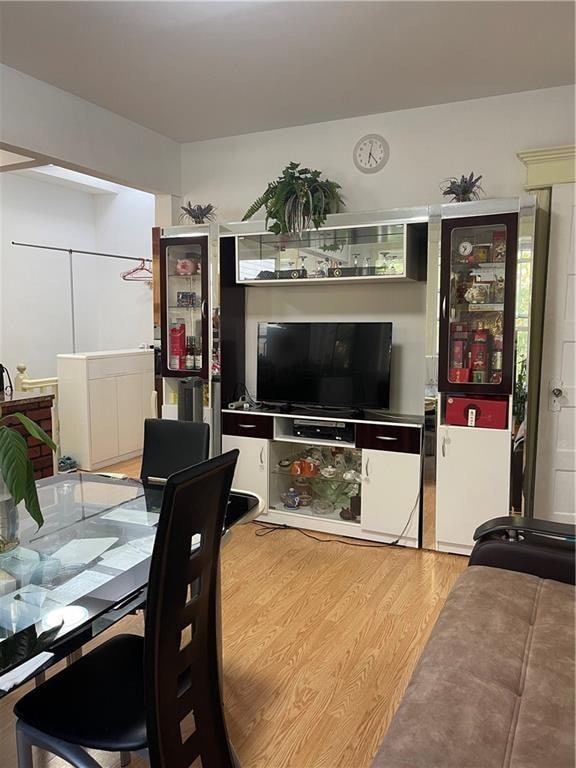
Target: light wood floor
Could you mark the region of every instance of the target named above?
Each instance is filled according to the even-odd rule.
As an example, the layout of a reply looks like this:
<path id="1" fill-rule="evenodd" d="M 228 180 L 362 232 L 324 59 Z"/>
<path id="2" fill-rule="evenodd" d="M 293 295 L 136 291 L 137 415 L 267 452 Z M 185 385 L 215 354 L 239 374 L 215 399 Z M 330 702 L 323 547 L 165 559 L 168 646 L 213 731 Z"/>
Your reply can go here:
<path id="1" fill-rule="evenodd" d="M 411 675 L 414 666 L 451 586 L 468 561 L 458 556 L 399 548 L 354 546 L 349 543 L 319 543 L 294 530 L 280 530 L 261 536 L 258 524 L 240 526 L 222 552 L 223 619 L 225 701 L 229 731 L 244 768 L 368 768 Z M 3 768 L 16 768 L 11 709 L 22 689 L 0 700 L 0 739 Z M 119 624 L 117 631 L 141 631 L 140 620 L 132 617 Z M 62 767 L 64 762 L 40 754 L 35 766 Z M 103 755 L 103 766 L 120 766 L 117 756 Z M 137 768 L 145 764 L 134 757 L 131 764 Z M 114 471 L 128 471 L 116 465 Z"/>

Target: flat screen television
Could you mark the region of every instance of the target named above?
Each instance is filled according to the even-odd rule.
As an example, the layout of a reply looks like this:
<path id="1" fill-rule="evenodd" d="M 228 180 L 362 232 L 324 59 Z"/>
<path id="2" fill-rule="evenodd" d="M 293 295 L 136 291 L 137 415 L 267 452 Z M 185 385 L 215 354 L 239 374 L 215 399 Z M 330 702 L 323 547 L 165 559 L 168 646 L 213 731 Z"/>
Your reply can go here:
<path id="1" fill-rule="evenodd" d="M 257 375 L 257 397 L 260 401 L 342 408 L 389 408 L 390 390 L 390 368 L 392 341 L 392 322 L 297 322 L 277 323 L 269 322 L 258 324 Z"/>

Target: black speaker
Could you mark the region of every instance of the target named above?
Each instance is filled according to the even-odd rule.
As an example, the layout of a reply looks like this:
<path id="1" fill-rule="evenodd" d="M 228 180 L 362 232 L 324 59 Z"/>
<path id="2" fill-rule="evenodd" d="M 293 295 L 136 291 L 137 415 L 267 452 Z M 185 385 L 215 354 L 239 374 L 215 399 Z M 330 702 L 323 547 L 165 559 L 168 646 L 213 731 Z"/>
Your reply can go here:
<path id="1" fill-rule="evenodd" d="M 178 407 L 178 420 L 198 422 L 203 422 L 203 395 L 204 381 L 198 377 L 189 377 L 181 380 L 179 384 Z"/>

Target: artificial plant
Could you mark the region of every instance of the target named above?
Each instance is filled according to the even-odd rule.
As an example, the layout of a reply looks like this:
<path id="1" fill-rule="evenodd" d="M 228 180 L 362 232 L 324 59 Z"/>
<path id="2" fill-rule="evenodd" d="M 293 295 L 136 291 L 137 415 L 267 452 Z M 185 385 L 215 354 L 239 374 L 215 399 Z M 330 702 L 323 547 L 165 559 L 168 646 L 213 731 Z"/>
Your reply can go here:
<path id="1" fill-rule="evenodd" d="M 249 208 L 243 217 L 243 221 L 248 220 L 264 206 L 266 214 L 266 227 L 276 235 L 286 234 L 299 235 L 312 225 L 317 229 L 324 223 L 328 214 L 337 212 L 343 201 L 339 191 L 341 187 L 338 183 L 328 179 L 322 179 L 320 171 L 300 167 L 300 163 L 290 162 L 278 178 L 269 183 L 265 191 Z"/>
<path id="2" fill-rule="evenodd" d="M 40 528 L 44 522 L 38 499 L 32 463 L 28 456 L 28 449 L 26 439 L 14 428 L 6 424 L 8 420 L 15 419 L 22 425 L 29 435 L 56 451 L 56 445 L 45 431 L 25 415 L 19 412 L 0 418 L 0 473 L 13 500 L 16 505 L 23 501 L 27 511 Z"/>
<path id="3" fill-rule="evenodd" d="M 187 204 L 181 207 L 180 221 L 187 219 L 191 219 L 196 224 L 202 224 L 207 221 L 209 222 L 214 220 L 216 208 L 211 204 L 198 204 L 192 205 L 189 200 Z"/>
<path id="4" fill-rule="evenodd" d="M 465 202 L 473 200 L 478 200 L 484 192 L 480 184 L 483 175 L 475 177 L 472 171 L 469 176 L 462 175 L 459 179 L 455 177 L 451 177 L 447 179 L 441 184 L 442 194 L 445 196 L 451 196 L 453 202 Z"/>

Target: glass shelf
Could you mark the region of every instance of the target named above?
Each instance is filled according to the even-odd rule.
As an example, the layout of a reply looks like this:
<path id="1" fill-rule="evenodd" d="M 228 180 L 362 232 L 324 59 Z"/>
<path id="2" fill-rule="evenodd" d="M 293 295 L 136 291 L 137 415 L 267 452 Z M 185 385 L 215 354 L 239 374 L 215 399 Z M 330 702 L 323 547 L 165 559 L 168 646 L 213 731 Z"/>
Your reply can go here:
<path id="1" fill-rule="evenodd" d="M 416 279 L 416 269 L 412 255 L 414 238 L 408 236 L 408 224 L 401 224 L 306 231 L 301 237 L 267 234 L 237 236 L 237 282 L 257 283 L 282 281 L 288 283 L 298 283 L 312 281 Z"/>
<path id="2" fill-rule="evenodd" d="M 507 228 L 504 223 L 489 225 L 457 226 L 452 229 L 450 237 L 450 266 L 448 362 L 447 379 L 449 383 L 482 385 L 487 384 L 498 384 L 502 383 L 504 318 L 507 272 Z"/>
<path id="3" fill-rule="evenodd" d="M 206 298 L 203 293 L 203 284 L 202 275 L 204 268 L 202 246 L 198 243 L 185 243 L 168 246 L 166 250 L 166 284 L 165 305 L 167 309 L 167 328 L 168 344 L 167 365 L 169 371 L 193 375 L 200 373 L 204 367 L 203 352 L 203 323 L 202 308 Z"/>

